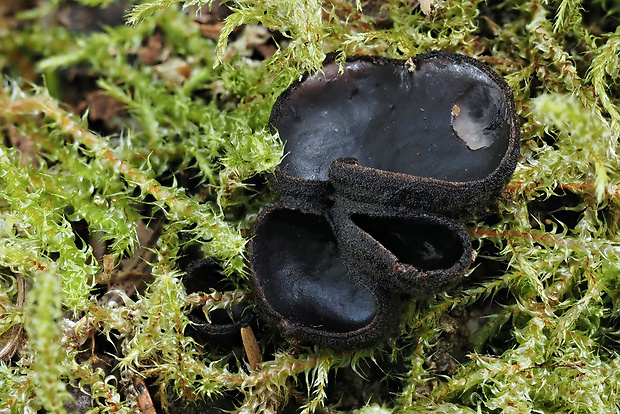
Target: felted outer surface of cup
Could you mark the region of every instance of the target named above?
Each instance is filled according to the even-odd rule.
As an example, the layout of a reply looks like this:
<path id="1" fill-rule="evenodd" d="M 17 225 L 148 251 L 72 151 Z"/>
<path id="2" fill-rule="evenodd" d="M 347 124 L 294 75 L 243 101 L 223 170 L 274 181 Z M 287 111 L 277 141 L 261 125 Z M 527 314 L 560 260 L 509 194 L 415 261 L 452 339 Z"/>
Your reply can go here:
<path id="1" fill-rule="evenodd" d="M 335 221 L 336 235 L 341 249 L 349 260 L 378 282 L 381 287 L 396 293 L 405 293 L 416 296 L 431 294 L 444 290 L 459 280 L 473 261 L 474 256 L 469 237 L 463 225 L 451 219 L 440 215 L 414 210 L 404 213 L 399 213 L 374 206 L 370 209 L 353 210 L 345 203 L 337 203 L 334 210 L 337 217 Z"/>

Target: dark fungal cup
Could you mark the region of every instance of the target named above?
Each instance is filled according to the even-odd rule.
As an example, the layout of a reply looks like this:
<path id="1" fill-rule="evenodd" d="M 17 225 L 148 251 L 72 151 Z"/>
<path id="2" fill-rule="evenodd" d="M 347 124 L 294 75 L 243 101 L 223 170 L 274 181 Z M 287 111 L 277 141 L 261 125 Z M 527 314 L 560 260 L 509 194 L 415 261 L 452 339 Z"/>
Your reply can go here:
<path id="1" fill-rule="evenodd" d="M 255 315 L 247 310 L 243 303 L 237 303 L 232 306 L 230 310 L 224 309 L 215 309 L 210 314 L 210 318 L 208 322 L 201 308 L 197 308 L 187 315 L 190 322 L 187 329 L 189 334 L 202 340 L 219 341 L 230 343 L 231 339 L 238 339 L 240 328 L 249 325 L 255 319 Z M 223 279 L 217 262 L 211 258 L 206 258 L 191 262 L 187 267 L 181 280 L 188 294 L 200 292 L 209 293 L 212 288 L 222 293 L 233 288 Z"/>
<path id="2" fill-rule="evenodd" d="M 314 343 L 340 349 L 356 349 L 370 346 L 383 338 L 392 327 L 394 318 L 392 308 L 385 299 L 386 294 L 378 289 L 375 282 L 358 274 L 354 268 L 349 267 L 341 253 L 327 217 L 318 212 L 309 211 L 289 205 L 273 205 L 258 216 L 249 247 L 255 294 L 262 309 L 279 327 L 284 337 L 296 337 Z"/>
<path id="3" fill-rule="evenodd" d="M 404 61 L 373 57 L 353 57 L 344 63 L 342 75 L 338 73 L 339 63 L 327 60 L 322 72 L 304 76 L 278 98 L 269 122 L 284 142 L 287 155 L 277 170 L 276 181 L 284 183 L 281 194 L 286 196 L 290 181 L 304 181 L 315 186 L 328 182 L 338 188 L 338 194 L 356 200 L 424 209 L 451 214 L 459 204 L 462 210 L 474 210 L 503 188 L 515 167 L 518 153 L 519 133 L 511 91 L 505 82 L 487 66 L 469 57 L 442 52 L 432 52 Z M 358 160 L 353 162 L 331 164 L 342 158 Z M 426 201 L 429 196 L 435 199 L 432 205 Z"/>
<path id="4" fill-rule="evenodd" d="M 468 235 L 462 224 L 443 216 L 415 210 L 404 213 L 388 212 L 382 209 L 351 211 L 345 206 L 338 205 L 336 210 L 339 217 L 336 221 L 336 233 L 341 248 L 350 259 L 378 282 L 380 286 L 396 293 L 405 293 L 418 296 L 434 293 L 445 289 L 460 279 L 473 260 L 474 255 Z"/>
<path id="5" fill-rule="evenodd" d="M 269 125 L 285 143 L 286 156 L 271 181 L 280 201 L 260 214 L 253 226 L 249 257 L 257 303 L 271 322 L 278 326 L 284 337 L 297 337 L 306 341 L 339 349 L 357 349 L 375 345 L 395 330 L 397 302 L 404 294 L 422 296 L 442 291 L 460 281 L 475 257 L 465 226 L 458 222 L 485 213 L 494 197 L 501 193 L 514 171 L 519 153 L 519 132 L 512 94 L 506 83 L 486 65 L 466 56 L 436 51 L 403 61 L 376 57 L 351 57 L 341 65 L 328 57 L 321 72 L 301 76 L 275 102 Z"/>

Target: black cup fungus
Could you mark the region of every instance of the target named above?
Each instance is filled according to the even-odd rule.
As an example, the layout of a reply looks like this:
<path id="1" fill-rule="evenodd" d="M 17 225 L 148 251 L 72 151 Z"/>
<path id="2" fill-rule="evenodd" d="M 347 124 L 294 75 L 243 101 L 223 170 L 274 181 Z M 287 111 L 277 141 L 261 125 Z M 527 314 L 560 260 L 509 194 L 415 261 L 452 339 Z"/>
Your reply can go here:
<path id="1" fill-rule="evenodd" d="M 276 172 L 276 190 L 283 196 L 290 194 L 300 199 L 298 181 L 321 190 L 329 183 L 336 187 L 338 194 L 354 200 L 408 208 L 419 208 L 450 215 L 464 211 L 476 211 L 505 186 L 515 167 L 519 150 L 519 130 L 511 91 L 507 84 L 487 66 L 470 57 L 435 51 L 405 61 L 374 57 L 353 57 L 344 63 L 342 75 L 338 73 L 339 64 L 332 59 L 327 61 L 322 72 L 304 76 L 279 97 L 272 112 L 270 125 L 285 143 L 286 156 Z M 306 189 L 306 196 L 316 199 L 318 191 Z M 333 163 L 342 158 L 353 159 L 358 162 Z"/>
<path id="2" fill-rule="evenodd" d="M 284 337 L 296 337 L 317 344 L 346 349 L 365 347 L 383 338 L 392 326 L 385 321 L 394 319 L 392 305 L 384 301 L 385 293 L 380 291 L 375 282 L 358 274 L 354 267 L 350 267 L 341 253 L 328 218 L 320 213 L 282 204 L 271 206 L 261 213 L 254 227 L 249 249 L 253 274 L 263 276 L 253 278 L 256 297 L 260 306 L 269 317 L 278 324 Z"/>
<path id="3" fill-rule="evenodd" d="M 269 124 L 285 143 L 286 156 L 271 181 L 281 201 L 260 214 L 253 226 L 250 247 L 250 263 L 257 301 L 269 319 L 279 327 L 285 337 L 296 337 L 313 343 L 341 349 L 359 349 L 377 344 L 396 328 L 397 294 L 421 295 L 439 292 L 459 281 L 473 261 L 474 254 L 465 228 L 458 222 L 485 213 L 490 201 L 503 190 L 514 170 L 519 152 L 519 131 L 512 93 L 507 84 L 486 65 L 469 57 L 436 50 L 404 61 L 378 57 L 358 56 L 349 58 L 341 65 L 331 55 L 320 72 L 303 75 L 276 100 Z"/>
<path id="4" fill-rule="evenodd" d="M 341 248 L 354 264 L 363 269 L 385 289 L 398 293 L 417 295 L 429 294 L 443 290 L 451 285 L 463 275 L 473 260 L 473 253 L 469 237 L 463 225 L 449 218 L 416 210 L 395 215 L 388 215 L 384 212 L 352 212 L 343 207 L 338 209 L 339 217 L 336 221 L 336 232 Z"/>
<path id="5" fill-rule="evenodd" d="M 229 309 L 216 309 L 211 312 L 209 322 L 206 318 L 201 308 L 197 308 L 187 315 L 191 323 L 187 327 L 189 335 L 205 340 L 229 342 L 238 338 L 240 328 L 251 324 L 255 316 L 247 310 L 243 303 L 236 303 Z M 201 292 L 208 293 L 212 288 L 222 292 L 233 288 L 226 281 L 219 272 L 220 268 L 215 260 L 208 258 L 192 261 L 188 266 L 182 278 L 187 294 Z"/>

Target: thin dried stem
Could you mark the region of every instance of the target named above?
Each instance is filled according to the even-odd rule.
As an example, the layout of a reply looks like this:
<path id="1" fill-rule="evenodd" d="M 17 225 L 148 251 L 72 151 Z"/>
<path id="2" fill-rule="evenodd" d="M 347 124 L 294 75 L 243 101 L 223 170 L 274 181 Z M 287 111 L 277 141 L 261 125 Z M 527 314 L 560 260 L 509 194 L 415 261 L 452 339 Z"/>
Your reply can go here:
<path id="1" fill-rule="evenodd" d="M 13 357 L 14 354 L 18 351 L 22 341 L 22 335 L 23 327 L 22 323 L 17 325 L 13 326 L 8 336 L 9 338 L 6 344 L 0 350 L 0 359 L 6 361 Z M 25 299 L 26 290 L 24 280 L 20 275 L 16 275 L 17 288 L 17 296 L 15 305 L 18 309 L 22 307 Z"/>

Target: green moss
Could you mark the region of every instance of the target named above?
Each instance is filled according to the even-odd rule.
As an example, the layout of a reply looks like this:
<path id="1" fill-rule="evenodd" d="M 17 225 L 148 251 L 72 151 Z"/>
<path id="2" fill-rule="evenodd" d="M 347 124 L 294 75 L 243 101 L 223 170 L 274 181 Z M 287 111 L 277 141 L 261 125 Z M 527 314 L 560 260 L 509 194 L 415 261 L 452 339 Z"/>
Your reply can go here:
<path id="1" fill-rule="evenodd" d="M 137 4 L 128 11 L 128 24 L 86 34 L 53 23 L 64 1 L 44 2 L 46 6 L 0 17 L 0 70 L 5 77 L 0 92 L 0 326 L 6 343 L 13 327 L 23 323 L 27 337 L 17 356 L 0 362 L 0 409 L 12 412 L 62 412 L 70 397 L 66 384 L 92 395 L 92 412 L 131 412 L 137 405 L 130 378 L 139 373 L 160 389 L 159 399 L 172 410 L 176 399 L 209 401 L 232 390 L 245 412 L 270 412 L 289 402 L 305 412 L 335 412 L 339 408 L 332 399 L 338 371 L 352 367 L 364 376 L 368 365 L 379 364 L 390 387 L 353 407 L 361 412 L 616 412 L 620 402 L 618 301 L 620 289 L 618 132 L 620 128 L 619 102 L 620 9 L 614 2 L 573 0 L 496 2 L 435 1 L 428 16 L 413 1 L 235 1 L 217 42 L 204 36 L 195 20 L 196 6 L 209 6 L 211 0 L 158 0 Z M 467 223 L 479 251 L 478 263 L 459 290 L 413 301 L 405 311 L 399 335 L 377 349 L 346 355 L 288 344 L 276 338 L 262 322 L 258 333 L 265 360 L 258 372 L 249 371 L 241 349 L 199 344 L 185 334 L 189 308 L 206 302 L 205 310 L 228 307 L 249 293 L 244 256 L 247 231 L 258 211 L 271 200 L 255 179 L 274 169 L 283 156 L 281 141 L 266 128 L 275 98 L 304 70 L 318 70 L 327 52 L 371 54 L 402 58 L 436 48 L 470 55 L 488 63 L 512 86 L 522 123 L 522 157 L 495 216 Z M 113 257 L 116 265 L 139 250 L 139 221 L 161 223 L 161 235 L 152 249 L 152 280 L 144 292 L 114 308 L 98 301 L 96 286 L 104 269 L 75 223 L 83 223 Z M 180 264 L 189 247 L 197 247 L 206 255 L 216 257 L 236 287 L 234 291 L 187 296 L 180 282 Z M 122 105 L 111 131 L 97 135 L 86 113 L 82 119 L 72 114 L 66 93 L 82 77 Z M 277 38 L 275 54 L 264 61 L 236 55 L 256 28 L 263 25 Z M 454 342 L 454 325 L 476 318 L 482 312 L 481 326 L 457 350 L 455 368 L 442 368 L 437 363 L 446 345 Z M 155 36 L 161 36 L 163 60 L 184 65 L 180 82 L 174 68 L 147 63 L 139 57 L 142 49 Z M 116 371 L 106 371 L 97 353 L 91 355 L 90 335 L 96 331 L 96 346 L 114 350 L 109 356 Z M 24 276 L 28 286 L 24 308 L 16 307 L 17 275 Z M 111 0 L 79 0 L 84 5 L 105 7 Z"/>

